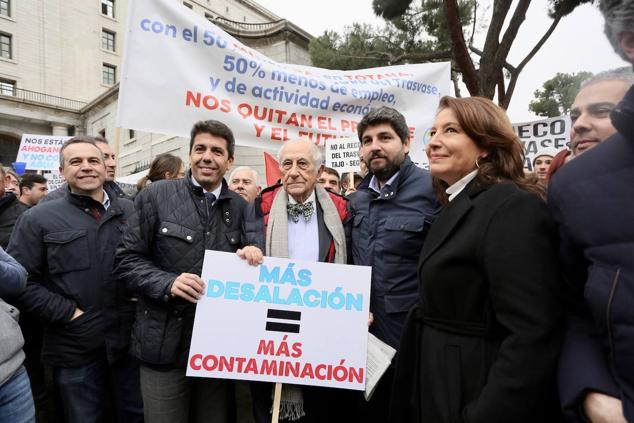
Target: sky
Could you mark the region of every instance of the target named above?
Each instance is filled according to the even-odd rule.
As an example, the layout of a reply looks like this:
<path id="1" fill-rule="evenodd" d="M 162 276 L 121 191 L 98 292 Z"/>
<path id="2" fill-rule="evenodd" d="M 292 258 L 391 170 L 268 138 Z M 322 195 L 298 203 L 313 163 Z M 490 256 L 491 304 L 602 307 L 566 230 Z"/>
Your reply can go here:
<path id="1" fill-rule="evenodd" d="M 575 73 L 581 71 L 597 72 L 627 65 L 613 50 L 603 32 L 603 19 L 596 6 L 586 4 L 577 8 L 574 12 L 561 21 L 547 42 L 528 64 L 520 75 L 508 112 L 511 121 L 515 123 L 538 119 L 528 109 L 528 104 L 534 97 L 533 93 L 558 72 Z M 343 33 L 345 28 L 355 22 L 380 25 L 382 20 L 373 15 L 372 0 L 319 0 L 317 8 L 312 2 L 310 7 L 297 7 L 300 2 L 289 0 L 257 0 L 257 2 L 282 18 L 288 19 L 314 36 L 318 36 L 328 29 Z M 549 26 L 551 21 L 546 14 L 548 0 L 533 0 L 509 55 L 509 63 L 516 66 L 532 48 Z M 485 36 L 485 31 L 481 31 L 481 38 Z M 463 88 L 463 96 L 468 92 Z"/>

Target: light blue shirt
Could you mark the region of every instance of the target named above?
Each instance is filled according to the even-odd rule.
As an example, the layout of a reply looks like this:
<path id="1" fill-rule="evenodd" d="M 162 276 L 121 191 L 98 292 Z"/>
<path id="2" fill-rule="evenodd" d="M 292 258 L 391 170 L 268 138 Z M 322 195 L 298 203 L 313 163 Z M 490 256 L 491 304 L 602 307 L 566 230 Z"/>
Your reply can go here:
<path id="1" fill-rule="evenodd" d="M 318 223 L 316 207 L 316 197 L 314 191 L 306 201 L 313 201 L 313 213 L 307 223 L 302 215 L 297 222 L 294 222 L 290 216 L 288 218 L 288 248 L 289 258 L 293 259 L 319 262 L 319 240 Z M 289 194 L 288 199 L 289 204 L 296 204 L 297 202 Z"/>
<path id="2" fill-rule="evenodd" d="M 381 194 L 381 191 L 378 184 L 378 180 L 374 174 L 371 179 L 369 184 L 369 188 L 380 194 Z M 384 185 L 384 186 L 393 184 L 393 183 L 399 175 L 400 171 L 397 171 Z"/>

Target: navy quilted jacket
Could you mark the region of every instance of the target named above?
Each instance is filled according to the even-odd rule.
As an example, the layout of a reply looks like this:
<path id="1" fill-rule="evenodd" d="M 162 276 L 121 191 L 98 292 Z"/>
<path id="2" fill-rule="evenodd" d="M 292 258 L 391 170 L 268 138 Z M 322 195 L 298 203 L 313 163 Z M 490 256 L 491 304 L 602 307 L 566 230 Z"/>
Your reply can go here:
<path id="1" fill-rule="evenodd" d="M 242 213 L 246 203 L 240 196 L 229 190 L 223 179 L 221 194 L 212 208 L 208 205 L 201 188 L 193 185 L 190 173 L 185 179 L 159 181 L 142 190 L 135 200 L 137 210 L 131 219 L 116 255 L 116 273 L 139 298 L 132 336 L 131 352 L 145 364 L 158 366 L 185 367 L 187 359 L 196 305 L 179 298 L 170 298 L 169 294 L 173 280 L 182 273 L 201 274 L 205 249 L 234 252 L 240 247 L 240 233 Z"/>

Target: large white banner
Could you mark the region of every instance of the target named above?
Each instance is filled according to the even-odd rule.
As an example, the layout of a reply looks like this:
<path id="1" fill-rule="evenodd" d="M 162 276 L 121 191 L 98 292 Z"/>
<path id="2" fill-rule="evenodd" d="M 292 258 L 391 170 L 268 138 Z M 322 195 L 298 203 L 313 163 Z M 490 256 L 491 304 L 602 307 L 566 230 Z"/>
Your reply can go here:
<path id="1" fill-rule="evenodd" d="M 328 138 L 356 136 L 356 124 L 369 110 L 383 106 L 391 106 L 405 115 L 413 137 L 412 159 L 427 162 L 424 154 L 424 135 L 433 120 L 440 97 L 450 92 L 450 63 L 438 63 L 395 66 L 352 71 L 337 71 L 275 62 L 257 51 L 245 46 L 215 25 L 178 2 L 171 0 L 132 0 L 130 4 L 128 30 L 122 70 L 117 124 L 122 127 L 187 137 L 194 122 L 206 119 L 217 119 L 227 124 L 234 132 L 237 143 L 248 146 L 271 148 L 271 144 L 298 137 L 306 137 L 323 146 Z"/>
<path id="2" fill-rule="evenodd" d="M 534 171 L 532 164 L 535 157 L 545 154 L 553 156 L 563 149 L 570 148 L 570 139 L 571 121 L 569 116 L 561 116 L 528 122 L 516 123 L 513 126 L 524 147 L 525 155 L 525 163 L 524 167 L 530 171 Z"/>
<path id="3" fill-rule="evenodd" d="M 31 134 L 23 134 L 17 156 L 16 161 L 26 163 L 25 170 L 44 170 L 59 171 L 59 153 L 65 141 L 72 137 L 66 136 L 41 135 Z"/>
<path id="4" fill-rule="evenodd" d="M 250 266 L 235 254 L 212 251 L 206 251 L 202 274 L 207 290 L 197 305 L 187 370 L 189 376 L 252 380 L 323 386 L 361 390 L 365 388 L 371 267 L 367 267 L 302 261 L 265 257 L 262 266 Z"/>

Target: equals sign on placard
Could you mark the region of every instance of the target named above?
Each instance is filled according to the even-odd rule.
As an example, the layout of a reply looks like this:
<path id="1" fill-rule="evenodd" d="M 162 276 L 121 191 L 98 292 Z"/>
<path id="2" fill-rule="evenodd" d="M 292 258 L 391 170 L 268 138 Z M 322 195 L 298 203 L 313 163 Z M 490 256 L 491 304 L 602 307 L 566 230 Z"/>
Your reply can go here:
<path id="1" fill-rule="evenodd" d="M 284 332 L 293 333 L 300 333 L 300 326 L 301 312 L 275 309 L 267 309 L 266 331 Z"/>

